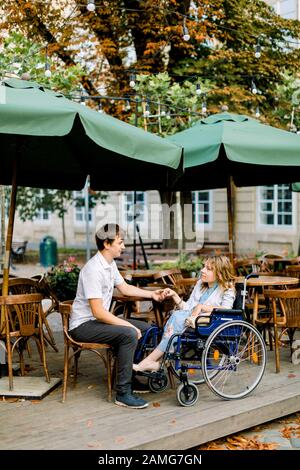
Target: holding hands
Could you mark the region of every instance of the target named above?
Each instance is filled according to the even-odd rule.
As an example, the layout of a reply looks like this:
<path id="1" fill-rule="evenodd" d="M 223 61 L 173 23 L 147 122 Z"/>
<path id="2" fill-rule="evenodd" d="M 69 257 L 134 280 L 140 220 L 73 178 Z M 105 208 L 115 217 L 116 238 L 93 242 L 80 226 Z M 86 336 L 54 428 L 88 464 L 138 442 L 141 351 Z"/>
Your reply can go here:
<path id="1" fill-rule="evenodd" d="M 161 289 L 157 290 L 152 293 L 152 298 L 157 301 L 161 302 L 165 300 L 166 299 L 173 298 L 174 302 L 178 305 L 181 301 L 181 299 L 177 293 L 173 290 L 169 288 L 165 288 L 167 289 Z"/>

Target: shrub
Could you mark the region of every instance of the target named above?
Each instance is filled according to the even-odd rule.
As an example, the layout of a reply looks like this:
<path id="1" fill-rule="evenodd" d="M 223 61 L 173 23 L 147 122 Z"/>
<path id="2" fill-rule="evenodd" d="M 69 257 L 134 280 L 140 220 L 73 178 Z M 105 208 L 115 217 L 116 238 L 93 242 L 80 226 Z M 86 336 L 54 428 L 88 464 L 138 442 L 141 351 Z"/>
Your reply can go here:
<path id="1" fill-rule="evenodd" d="M 182 254 L 175 262 L 172 262 L 172 261 L 164 263 L 159 266 L 160 269 L 171 269 L 175 268 L 180 269 L 184 272 L 189 273 L 190 277 L 192 272 L 195 272 L 197 277 L 200 271 L 203 266 L 203 258 L 199 257 L 190 257 L 186 254 Z"/>
<path id="2" fill-rule="evenodd" d="M 52 268 L 46 275 L 46 279 L 60 301 L 71 300 L 75 298 L 76 294 L 79 275 L 80 269 L 79 265 L 75 263 L 75 257 L 70 257 L 61 264 Z"/>

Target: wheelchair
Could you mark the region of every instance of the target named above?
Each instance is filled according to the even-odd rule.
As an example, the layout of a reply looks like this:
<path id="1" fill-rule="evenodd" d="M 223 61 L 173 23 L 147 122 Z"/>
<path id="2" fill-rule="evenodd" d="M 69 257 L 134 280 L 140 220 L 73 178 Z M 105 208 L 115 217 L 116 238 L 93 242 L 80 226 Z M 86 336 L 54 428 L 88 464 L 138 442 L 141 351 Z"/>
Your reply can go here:
<path id="1" fill-rule="evenodd" d="M 263 376 L 266 365 L 266 347 L 260 332 L 246 320 L 245 314 L 246 282 L 251 277 L 257 277 L 257 274 L 251 273 L 245 279 L 244 284 L 236 286 L 237 294 L 233 309 L 221 309 L 215 308 L 208 319 L 209 324 L 200 324 L 202 316 L 196 319 L 195 328 L 187 328 L 182 334 L 175 334 L 171 336 L 158 371 L 153 372 L 143 371 L 136 374 L 148 378 L 148 384 L 151 391 L 155 393 L 164 391 L 168 386 L 168 376 L 165 371 L 166 368 L 179 382 L 177 390 L 177 399 L 181 406 L 192 406 L 198 401 L 199 395 L 198 384 L 206 383 L 212 392 L 223 399 L 230 400 L 246 397 L 257 387 Z M 152 325 L 141 339 L 134 358 L 137 363 L 157 346 L 163 333 L 162 329 Z"/>

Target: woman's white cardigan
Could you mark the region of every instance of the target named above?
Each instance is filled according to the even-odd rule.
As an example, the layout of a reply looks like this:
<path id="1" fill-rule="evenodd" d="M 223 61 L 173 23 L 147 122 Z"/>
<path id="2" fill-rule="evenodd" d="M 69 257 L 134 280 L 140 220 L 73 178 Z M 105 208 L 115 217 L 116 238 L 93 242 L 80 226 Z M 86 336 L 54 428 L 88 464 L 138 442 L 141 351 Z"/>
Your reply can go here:
<path id="1" fill-rule="evenodd" d="M 201 303 L 216 307 L 232 308 L 235 298 L 236 292 L 234 288 L 229 288 L 225 289 L 219 285 L 205 301 Z M 200 279 L 195 286 L 189 298 L 186 302 L 183 301 L 180 305 L 180 309 L 187 310 L 192 310 L 196 305 L 200 303 L 200 298 L 206 289 Z"/>

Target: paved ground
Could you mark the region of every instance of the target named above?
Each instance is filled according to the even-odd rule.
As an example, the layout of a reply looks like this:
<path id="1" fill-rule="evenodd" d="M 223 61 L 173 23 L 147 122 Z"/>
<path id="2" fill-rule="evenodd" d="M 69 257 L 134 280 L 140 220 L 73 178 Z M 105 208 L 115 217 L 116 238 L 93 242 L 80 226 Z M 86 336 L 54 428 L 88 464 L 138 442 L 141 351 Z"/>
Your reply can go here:
<path id="1" fill-rule="evenodd" d="M 11 274 L 12 274 L 19 277 L 30 277 L 39 274 L 43 274 L 47 272 L 47 268 L 45 268 L 39 264 L 25 264 L 21 263 L 19 264 L 15 264 L 13 269 L 12 267 L 10 270 Z"/>
<path id="2" fill-rule="evenodd" d="M 273 421 L 244 431 L 239 433 L 235 434 L 201 445 L 200 449 L 211 450 L 221 449 L 224 450 L 280 450 L 300 450 L 300 411 L 298 413 L 282 418 Z M 24 264 L 17 264 L 12 273 L 20 277 L 30 277 L 34 275 L 47 272 L 47 270 L 38 264 L 34 265 Z M 55 331 L 59 331 L 62 329 L 61 324 L 61 318 L 59 313 L 53 313 L 48 318 L 51 328 Z"/>
<path id="3" fill-rule="evenodd" d="M 200 449 L 203 450 L 300 450 L 300 412 L 290 415 L 250 429 L 201 445 Z"/>

